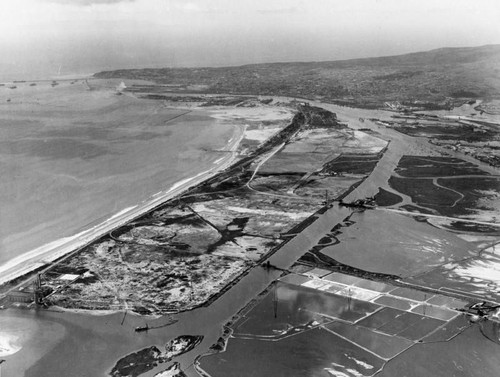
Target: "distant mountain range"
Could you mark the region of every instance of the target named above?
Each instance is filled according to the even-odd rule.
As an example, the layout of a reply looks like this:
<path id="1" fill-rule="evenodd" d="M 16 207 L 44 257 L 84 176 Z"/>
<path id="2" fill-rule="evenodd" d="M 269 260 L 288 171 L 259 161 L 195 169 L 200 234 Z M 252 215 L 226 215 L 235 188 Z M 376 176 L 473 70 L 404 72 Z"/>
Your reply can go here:
<path id="1" fill-rule="evenodd" d="M 500 98 L 500 45 L 488 45 L 479 47 L 455 48 L 443 48 L 429 51 L 393 56 L 323 62 L 307 62 L 256 64 L 233 67 L 211 68 L 188 68 L 132 69 L 101 72 L 94 75 L 99 78 L 145 79 L 160 84 L 176 85 L 178 90 L 201 93 L 255 94 L 262 95 L 280 95 L 312 99 L 361 107 L 381 107 L 386 102 L 398 102 L 408 104 L 417 104 L 429 108 L 445 108 L 461 102 L 479 98 Z"/>

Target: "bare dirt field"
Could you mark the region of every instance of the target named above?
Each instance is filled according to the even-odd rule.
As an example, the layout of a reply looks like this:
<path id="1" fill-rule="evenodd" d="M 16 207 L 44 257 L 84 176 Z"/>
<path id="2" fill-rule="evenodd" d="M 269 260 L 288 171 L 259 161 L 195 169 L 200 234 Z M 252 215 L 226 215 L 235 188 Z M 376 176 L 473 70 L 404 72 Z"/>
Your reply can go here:
<path id="1" fill-rule="evenodd" d="M 363 178 L 364 174 L 353 174 L 349 178 L 332 176 L 328 182 L 326 177 L 310 177 L 313 173 L 323 170 L 325 164 L 345 151 L 351 152 L 353 147 L 381 150 L 387 143 L 376 138 L 332 124 L 292 134 L 284 150 L 273 149 L 252 161 L 244 168 L 234 170 L 188 194 L 116 230 L 76 255 L 57 265 L 47 276 L 51 276 L 45 284 L 55 291 L 45 299 L 46 303 L 70 308 L 99 309 L 130 309 L 140 313 L 158 314 L 192 308 L 204 303 L 211 297 L 218 294 L 239 275 L 284 241 L 289 230 L 306 219 L 323 205 L 325 198 L 320 191 L 329 190 L 331 199 L 349 190 L 351 185 Z M 287 190 L 269 188 L 274 185 L 278 187 L 284 170 L 296 169 L 296 157 L 303 155 L 303 148 L 313 148 L 318 162 L 307 166 Z M 73 282 L 60 284 L 61 276 L 68 273 L 76 274 L 78 278 Z M 226 109 L 223 117 L 233 116 L 239 112 Z M 263 186 L 261 174 L 266 174 L 270 187 Z M 315 186 L 317 194 L 309 195 L 308 186 Z M 313 124 L 306 121 L 302 127 L 306 129 Z M 247 149 L 244 153 L 249 157 L 253 150 Z M 301 195 L 293 191 L 301 187 Z"/>

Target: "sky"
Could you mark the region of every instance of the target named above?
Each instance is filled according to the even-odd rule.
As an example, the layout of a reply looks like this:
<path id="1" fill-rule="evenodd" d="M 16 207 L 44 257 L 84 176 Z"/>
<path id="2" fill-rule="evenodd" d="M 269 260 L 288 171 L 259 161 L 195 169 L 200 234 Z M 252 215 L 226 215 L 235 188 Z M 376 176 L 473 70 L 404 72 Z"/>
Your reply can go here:
<path id="1" fill-rule="evenodd" d="M 319 61 L 390 55 L 447 47 L 475 46 L 500 43 L 500 1 L 494 0 L 218 0 L 1 0 L 0 5 L 0 77 L 14 79 L 48 78 L 71 74 L 83 74 L 118 68 L 221 66 L 268 62 L 297 61 Z"/>

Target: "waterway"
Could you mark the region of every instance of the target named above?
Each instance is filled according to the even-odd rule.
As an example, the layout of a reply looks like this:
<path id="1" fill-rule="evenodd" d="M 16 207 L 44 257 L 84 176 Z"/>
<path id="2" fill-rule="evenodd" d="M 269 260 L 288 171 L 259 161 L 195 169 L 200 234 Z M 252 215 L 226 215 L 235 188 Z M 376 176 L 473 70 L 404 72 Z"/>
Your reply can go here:
<path id="1" fill-rule="evenodd" d="M 206 351 L 219 337 L 223 326 L 232 316 L 263 290 L 280 275 L 280 271 L 254 268 L 226 293 L 209 306 L 180 314 L 177 323 L 160 329 L 138 334 L 133 331 L 135 327 L 147 323 L 153 327 L 162 325 L 166 319 L 149 320 L 138 316 L 127 315 L 122 326 L 123 313 L 105 316 L 92 316 L 81 314 L 40 311 L 23 311 L 10 309 L 0 313 L 5 328 L 10 329 L 9 320 L 17 321 L 21 318 L 36 323 L 36 329 L 29 334 L 19 335 L 21 350 L 11 356 L 6 357 L 7 362 L 4 367 L 6 374 L 45 377 L 60 375 L 69 376 L 104 375 L 111 370 L 115 361 L 127 354 L 150 345 L 162 345 L 177 335 L 204 335 L 204 340 L 196 349 L 182 356 L 177 360 L 189 376 L 197 376 L 191 365 L 195 356 Z M 333 224 L 340 222 L 351 213 L 349 209 L 335 207 L 290 241 L 269 259 L 271 263 L 282 268 L 288 268 L 306 251 L 317 243 L 324 233 L 328 232 Z M 61 330 L 55 341 L 33 347 L 30 343 L 47 326 L 60 326 Z M 152 375 L 167 366 L 162 366 L 144 376 Z M 32 355 L 33 364 L 25 362 L 28 355 Z M 33 359 L 37 354 L 41 356 L 37 361 Z"/>
<path id="2" fill-rule="evenodd" d="M 147 324 L 151 327 L 159 327 L 166 322 L 166 318 L 152 319 L 129 314 L 124 317 L 124 313 L 102 316 L 44 311 L 5 310 L 0 312 L 0 324 L 8 329 L 17 328 L 13 335 L 18 337 L 18 344 L 13 343 L 21 348 L 15 355 L 4 357 L 7 361 L 3 367 L 6 375 L 48 377 L 59 375 L 70 376 L 105 376 L 111 369 L 116 361 L 125 355 L 149 346 L 155 345 L 162 349 L 167 341 L 179 335 L 204 335 L 204 341 L 192 351 L 177 358 L 186 374 L 191 377 L 199 376 L 192 365 L 197 355 L 207 352 L 210 346 L 215 343 L 221 334 L 224 326 L 233 316 L 280 276 L 280 271 L 255 267 L 228 291 L 209 306 L 200 308 L 174 316 L 179 322 L 169 326 L 141 333 L 134 332 L 134 327 Z M 351 210 L 335 205 L 303 231 L 287 243 L 269 258 L 270 263 L 282 268 L 288 268 L 309 249 L 318 244 L 319 240 L 336 224 L 341 222 L 351 214 Z M 381 229 L 393 227 L 394 223 L 390 216 L 377 216 L 374 212 L 369 221 L 360 221 L 350 228 L 356 228 L 355 234 L 360 238 L 365 234 L 373 234 L 375 228 Z M 407 241 L 404 231 L 385 235 L 386 244 L 391 244 L 395 248 L 405 248 Z M 429 237 L 424 227 L 412 229 L 413 236 L 422 239 Z M 161 365 L 142 376 L 149 377 L 167 368 L 168 364 Z M 373 242 L 370 250 L 378 247 L 379 243 Z M 375 250 L 383 258 L 384 250 Z M 26 323 L 26 330 L 19 322 Z M 350 245 L 347 238 L 344 247 Z M 17 323 L 16 327 L 9 323 Z"/>
<path id="3" fill-rule="evenodd" d="M 26 311 L 10 309 L 0 312 L 0 322 L 3 333 L 10 334 L 14 347 L 21 349 L 12 355 L 4 357 L 3 372 L 5 376 L 106 376 L 117 360 L 130 353 L 152 345 L 163 347 L 166 342 L 178 335 L 204 335 L 204 340 L 198 347 L 176 359 L 189 377 L 197 376 L 193 366 L 195 357 L 206 352 L 211 345 L 215 343 L 222 332 L 222 326 L 237 312 L 252 300 L 280 275 L 279 271 L 256 267 L 251 270 L 229 290 L 209 306 L 201 308 L 175 316 L 179 321 L 172 325 L 142 333 L 134 333 L 134 327 L 147 323 L 150 327 L 161 326 L 167 319 L 161 318 L 155 320 L 131 315 L 124 317 L 124 313 L 102 316 L 44 311 Z M 282 268 L 288 268 L 337 224 L 341 222 L 351 214 L 352 210 L 334 205 L 303 231 L 287 243 L 269 258 L 270 263 Z M 388 157 L 378 164 L 372 180 L 367 180 L 348 198 L 364 197 L 376 194 L 378 188 L 389 175 L 395 165 L 392 159 L 400 155 L 401 146 L 391 141 Z M 404 235 L 399 233 L 390 242 L 404 246 Z M 143 375 L 149 377 L 168 367 L 166 363 Z M 357 236 L 362 237 L 364 233 L 363 226 L 373 226 L 368 221 L 357 227 Z M 378 227 L 393 226 L 382 217 L 377 221 Z M 30 324 L 24 330 L 22 323 Z"/>

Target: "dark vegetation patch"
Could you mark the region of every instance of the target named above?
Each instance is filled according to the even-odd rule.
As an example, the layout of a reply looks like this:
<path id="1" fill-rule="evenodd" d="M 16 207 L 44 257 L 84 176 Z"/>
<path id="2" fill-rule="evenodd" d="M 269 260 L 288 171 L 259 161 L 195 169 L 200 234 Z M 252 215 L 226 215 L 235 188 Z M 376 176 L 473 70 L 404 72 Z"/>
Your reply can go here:
<path id="1" fill-rule="evenodd" d="M 403 205 L 399 208 L 404 209 L 409 212 L 415 213 L 432 214 L 433 214 L 433 211 L 423 208 L 409 204 L 405 204 L 407 205 Z M 427 220 L 426 219 L 425 216 L 423 219 Z"/>
<path id="2" fill-rule="evenodd" d="M 298 263 L 302 263 L 308 265 L 329 270 L 334 271 L 367 279 L 381 281 L 393 281 L 399 279 L 400 277 L 396 275 L 385 274 L 367 271 L 346 265 L 318 251 L 312 250 L 304 254 L 298 261 Z"/>
<path id="3" fill-rule="evenodd" d="M 448 224 L 441 224 L 440 226 L 446 229 L 453 230 L 451 231 L 468 232 L 481 233 L 485 235 L 500 236 L 500 228 L 495 226 L 489 226 L 484 224 L 480 224 L 462 221 L 454 221 Z"/>
<path id="4" fill-rule="evenodd" d="M 110 372 L 110 376 L 115 377 L 126 377 L 124 376 L 136 377 L 149 371 L 157 367 L 159 363 L 166 361 L 161 352 L 156 346 L 151 346 L 134 353 L 130 354 L 119 360 Z"/>
<path id="5" fill-rule="evenodd" d="M 55 273 L 62 274 L 74 274 L 79 275 L 83 274 L 88 271 L 88 269 L 82 266 L 78 267 L 69 266 L 64 264 L 57 264 L 51 271 Z"/>
<path id="6" fill-rule="evenodd" d="M 322 108 L 313 106 L 305 106 L 300 108 L 305 117 L 307 126 L 306 129 L 323 128 L 337 127 L 338 128 L 346 128 L 346 127 L 337 122 L 336 114 Z"/>
<path id="7" fill-rule="evenodd" d="M 475 165 L 469 162 L 455 158 L 445 157 L 429 157 L 407 156 L 403 156 L 400 160 L 397 168 L 395 172 L 404 177 L 437 177 L 463 175 L 488 175 L 488 173 L 480 169 Z"/>
<path id="8" fill-rule="evenodd" d="M 157 94 L 147 94 L 141 96 L 141 98 L 155 100 L 165 100 L 175 102 L 205 102 L 207 97 L 185 96 L 173 96 Z M 150 91 L 151 87 L 147 86 L 146 87 L 134 85 L 128 89 L 129 92 L 140 93 L 146 91 Z"/>
<path id="9" fill-rule="evenodd" d="M 295 179 L 299 178 L 303 176 L 303 173 L 301 172 L 279 172 L 275 173 L 269 172 L 260 172 L 256 174 L 256 177 L 276 177 L 274 176 L 289 178 L 287 177 L 292 177 Z"/>
<path id="10" fill-rule="evenodd" d="M 168 342 L 165 346 L 165 352 L 162 352 L 155 346 L 148 347 L 128 355 L 119 360 L 110 372 L 110 376 L 115 377 L 136 377 L 153 369 L 161 363 L 170 362 L 174 356 L 175 357 L 190 351 L 198 345 L 203 340 L 203 336 L 199 336 L 181 335 Z"/>
<path id="11" fill-rule="evenodd" d="M 480 96 L 480 94 L 476 92 L 468 90 L 459 90 L 454 92 L 452 92 L 450 96 L 462 98 L 476 98 Z"/>
<path id="12" fill-rule="evenodd" d="M 218 229 L 221 236 L 218 241 L 208 246 L 207 253 L 211 253 L 217 250 L 218 247 L 228 242 L 233 241 L 237 238 L 245 235 L 244 231 L 243 231 L 246 225 L 250 219 L 249 217 L 243 217 L 239 218 L 235 218 L 223 229 Z"/>
<path id="13" fill-rule="evenodd" d="M 461 196 L 457 193 L 434 185 L 433 179 L 400 178 L 392 176 L 389 180 L 390 187 L 401 193 L 411 197 L 412 201 L 419 206 L 433 209 L 445 216 L 455 216 L 461 214 L 466 214 L 462 207 L 454 206 L 457 201 L 461 199 Z"/>
<path id="14" fill-rule="evenodd" d="M 233 324 L 234 316 L 233 319 L 228 322 L 223 328 L 223 333 L 218 339 L 216 343 L 214 344 L 209 348 L 211 352 L 215 353 L 223 351 L 226 348 L 227 344 L 229 338 L 233 332 L 232 328 L 230 326 L 234 325 Z M 252 302 L 256 302 L 255 298 L 251 303 L 247 304 L 250 306 L 252 305 Z M 261 293 L 259 297 L 260 299 L 263 294 Z M 246 310 L 246 308 L 244 308 L 240 310 Z M 239 312 L 237 315 L 238 316 Z"/>
<path id="15" fill-rule="evenodd" d="M 377 155 L 347 155 L 343 154 L 335 159 L 326 163 L 323 167 L 321 173 L 332 175 L 336 175 L 345 173 L 352 174 L 370 174 L 378 163 L 380 157 Z"/>
<path id="16" fill-rule="evenodd" d="M 201 107 L 222 106 L 241 106 L 245 101 L 252 100 L 265 104 L 272 102 L 272 100 L 266 100 L 258 101 L 257 98 L 251 97 L 244 97 L 246 98 L 231 96 L 222 96 L 206 97 L 189 95 L 191 96 L 179 96 L 167 95 L 151 92 L 161 91 L 165 91 L 165 87 L 158 87 L 147 85 L 133 85 L 127 88 L 127 92 L 139 93 L 147 93 L 141 95 L 140 98 L 155 100 L 165 100 L 171 102 L 192 102 L 201 103 Z"/>
<path id="17" fill-rule="evenodd" d="M 341 229 L 345 227 L 349 227 L 355 224 L 355 222 L 350 220 L 350 216 L 348 216 L 342 223 L 338 223 L 331 229 L 329 233 L 325 234 L 318 242 L 318 244 L 312 247 L 308 252 L 319 252 L 323 249 L 328 246 L 332 246 L 340 243 L 338 236 L 342 233 Z"/>
<path id="18" fill-rule="evenodd" d="M 281 151 L 277 153 L 259 169 L 259 172 L 266 173 L 301 173 L 306 174 L 312 170 L 316 170 L 318 166 L 322 165 L 325 159 L 326 155 L 325 153 L 302 153 Z"/>
<path id="19" fill-rule="evenodd" d="M 323 237 L 318 241 L 318 245 L 330 245 L 333 241 L 333 239 L 329 237 L 325 236 Z"/>
<path id="20" fill-rule="evenodd" d="M 162 225 L 165 226 L 176 224 L 188 225 L 200 228 L 205 226 L 205 224 L 199 217 L 194 214 L 187 214 L 189 215 L 175 217 L 171 217 L 163 218 L 162 221 Z"/>
<path id="21" fill-rule="evenodd" d="M 491 130 L 492 129 L 479 128 L 471 125 L 457 124 L 450 125 L 445 123 L 444 124 L 436 123 L 435 124 L 423 125 L 425 124 L 406 126 L 399 126 L 394 129 L 409 136 L 428 137 L 443 140 L 455 140 L 464 142 L 478 142 L 485 141 L 483 142 L 491 141 L 498 133 Z"/>
<path id="22" fill-rule="evenodd" d="M 389 180 L 390 187 L 403 194 L 410 196 L 413 202 L 418 206 L 434 210 L 444 216 L 451 216 L 453 217 L 472 214 L 476 210 L 491 210 L 494 208 L 488 208 L 486 204 L 480 206 L 477 202 L 481 199 L 488 199 L 486 192 L 492 192 L 500 194 L 500 180 L 493 178 L 437 178 L 436 182 L 439 186 L 433 184 L 433 179 L 405 178 L 400 178 L 392 176 Z M 425 212 L 420 208 L 416 208 L 416 212 Z M 411 206 L 401 206 L 411 211 Z"/>
<path id="23" fill-rule="evenodd" d="M 303 177 L 304 173 L 279 173 L 275 174 L 271 173 L 265 173 L 261 174 L 257 174 L 251 184 L 252 188 L 253 188 L 259 191 L 281 191 L 290 188 L 295 184 Z"/>
<path id="24" fill-rule="evenodd" d="M 481 191 L 491 191 L 496 193 L 500 195 L 500 179 L 486 177 L 484 178 L 470 178 L 452 179 L 442 178 L 438 179 L 438 183 L 443 186 L 447 187 L 460 192 L 467 197 L 463 200 L 472 204 L 476 202 L 471 199 L 485 198 L 486 197 L 485 193 L 481 193 Z"/>
<path id="25" fill-rule="evenodd" d="M 500 180 L 493 178 L 471 178 L 451 179 L 441 178 L 437 180 L 438 184 L 464 194 L 464 198 L 457 203 L 457 207 L 469 209 L 486 210 L 494 210 L 494 206 L 493 208 L 488 207 L 487 204 L 480 204 L 480 199 L 494 198 L 500 196 Z"/>
<path id="26" fill-rule="evenodd" d="M 379 192 L 375 195 L 374 199 L 378 206 L 392 206 L 402 202 L 403 198 L 396 194 L 383 189 L 384 188 L 379 188 Z"/>
<path id="27" fill-rule="evenodd" d="M 214 97 L 216 98 L 212 98 L 201 105 L 202 106 L 208 107 L 213 106 L 235 106 L 239 104 L 245 100 L 242 98 L 224 98 Z"/>

